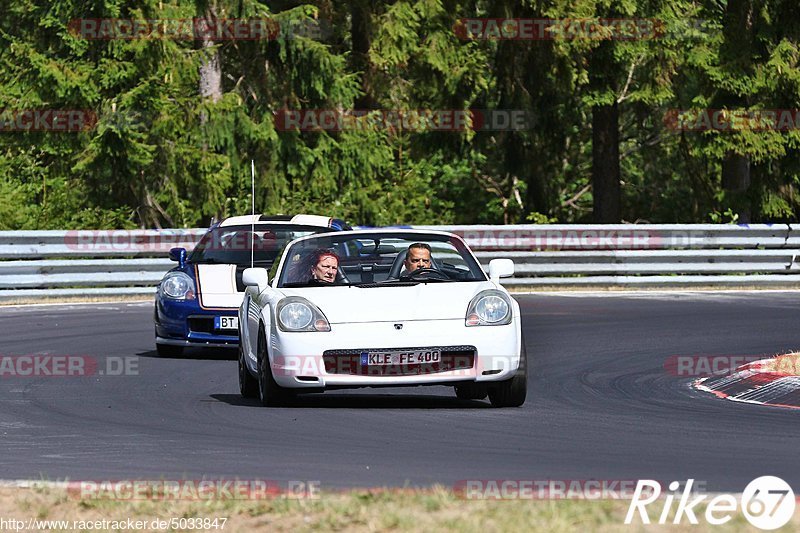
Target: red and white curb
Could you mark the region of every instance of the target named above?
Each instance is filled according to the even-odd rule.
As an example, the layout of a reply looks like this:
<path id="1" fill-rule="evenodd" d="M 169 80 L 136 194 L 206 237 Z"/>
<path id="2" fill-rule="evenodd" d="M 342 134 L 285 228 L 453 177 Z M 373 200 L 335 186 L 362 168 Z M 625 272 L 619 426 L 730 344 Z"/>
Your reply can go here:
<path id="1" fill-rule="evenodd" d="M 733 373 L 722 376 L 713 376 L 701 378 L 695 381 L 692 385 L 698 390 L 711 393 L 720 398 L 746 403 L 800 409 L 800 376 L 775 371 L 769 369 L 775 358 L 770 358 L 753 362 L 740 366 Z"/>

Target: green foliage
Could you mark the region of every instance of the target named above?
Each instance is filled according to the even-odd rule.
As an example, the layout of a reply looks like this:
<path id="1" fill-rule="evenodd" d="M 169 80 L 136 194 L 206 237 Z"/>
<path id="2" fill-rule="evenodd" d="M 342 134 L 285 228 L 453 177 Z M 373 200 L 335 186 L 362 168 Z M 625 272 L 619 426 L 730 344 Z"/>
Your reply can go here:
<path id="1" fill-rule="evenodd" d="M 546 215 L 536 212 L 530 212 L 526 218 L 526 222 L 529 222 L 533 224 L 549 224 L 559 222 L 555 217 L 549 217 Z"/>
<path id="2" fill-rule="evenodd" d="M 77 133 L 0 131 L 0 229 L 196 226 L 250 210 L 250 160 L 256 162 L 257 210 L 269 213 L 311 212 L 346 218 L 356 224 L 582 222 L 590 220 L 593 205 L 591 108 L 616 102 L 620 111 L 620 159 L 624 221 L 673 222 L 735 221 L 747 210 L 751 221 L 797 221 L 800 204 L 800 126 L 784 131 L 679 131 L 664 119 L 679 109 L 769 110 L 800 109 L 800 21 L 793 2 L 785 0 L 706 2 L 681 0 L 399 0 L 392 2 L 267 2 L 256 0 L 103 0 L 7 0 L 0 24 L 0 109 L 7 113 L 31 109 L 85 109 L 97 114 L 97 125 Z M 356 131 L 279 131 L 273 117 L 281 109 L 353 109 L 361 106 L 385 110 L 524 110 L 530 127 L 514 131 L 409 131 L 367 127 Z M 321 27 L 321 38 L 282 35 L 272 40 L 220 40 L 207 47 L 192 39 L 134 39 L 88 40 L 70 31 L 70 22 L 82 18 L 185 19 L 212 13 L 221 19 L 273 18 L 286 28 Z M 565 38 L 526 41 L 463 38 L 455 29 L 460 18 L 639 19 L 657 20 L 660 33 L 636 40 Z M 741 191 L 730 189 L 722 177 L 724 162 L 735 155 L 747 158 L 750 183 Z M 218 57 L 222 82 L 219 99 L 200 96 L 201 66 Z M 364 17 L 361 28 L 350 25 L 357 10 Z"/>

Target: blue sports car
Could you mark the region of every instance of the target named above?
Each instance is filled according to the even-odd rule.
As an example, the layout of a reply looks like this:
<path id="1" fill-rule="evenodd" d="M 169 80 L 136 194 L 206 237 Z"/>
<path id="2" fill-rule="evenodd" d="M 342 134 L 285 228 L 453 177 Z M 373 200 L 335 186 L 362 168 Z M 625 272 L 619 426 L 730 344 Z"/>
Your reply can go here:
<path id="1" fill-rule="evenodd" d="M 352 229 L 343 220 L 315 215 L 275 216 L 249 215 L 229 218 L 211 227 L 189 254 L 185 248 L 173 248 L 168 255 L 179 264 L 165 274 L 157 289 L 154 317 L 156 349 L 160 356 L 180 356 L 185 347 L 235 347 L 239 344 L 238 327 L 238 309 L 242 302 L 245 287 L 242 282 L 242 271 L 251 266 L 251 254 L 254 265 L 269 269 L 280 255 L 287 243 L 297 238 L 319 233 Z"/>

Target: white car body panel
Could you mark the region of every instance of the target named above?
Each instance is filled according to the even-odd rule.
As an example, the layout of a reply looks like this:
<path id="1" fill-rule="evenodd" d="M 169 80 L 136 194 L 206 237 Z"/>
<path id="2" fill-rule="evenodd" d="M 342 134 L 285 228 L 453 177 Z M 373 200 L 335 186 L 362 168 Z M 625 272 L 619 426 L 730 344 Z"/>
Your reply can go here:
<path id="1" fill-rule="evenodd" d="M 519 305 L 500 284 L 488 279 L 484 281 L 445 282 L 424 282 L 411 286 L 362 287 L 350 286 L 283 288 L 269 287 L 259 294 L 255 287 L 248 287 L 240 312 L 241 344 L 247 366 L 253 376 L 257 375 L 257 346 L 260 325 L 268 338 L 266 344 L 273 376 L 279 386 L 296 390 L 331 387 L 396 386 L 447 384 L 469 381 L 486 383 L 504 381 L 512 378 L 520 366 L 521 336 Z M 475 346 L 475 363 L 471 368 L 409 375 L 359 375 L 328 373 L 325 368 L 322 354 L 327 350 L 346 350 L 350 352 L 411 348 L 416 349 L 454 346 Z M 301 296 L 317 306 L 330 322 L 331 332 L 288 332 L 280 330 L 273 319 L 278 302 L 288 296 Z M 505 293 L 511 303 L 512 320 L 506 325 L 466 326 L 465 321 L 468 304 L 476 294 L 490 288 Z M 452 235 L 442 232 L 419 231 L 421 235 Z M 286 253 L 278 270 L 283 270 Z M 418 232 L 414 230 L 402 230 L 406 234 Z M 292 243 L 310 238 L 305 237 Z"/>
<path id="2" fill-rule="evenodd" d="M 236 265 L 228 264 L 196 264 L 198 285 L 197 290 L 201 307 L 226 308 L 235 308 L 241 305 L 244 293 L 237 291 L 236 280 Z"/>
<path id="3" fill-rule="evenodd" d="M 262 225 L 277 224 L 275 223 L 284 224 L 303 225 L 314 226 L 323 228 L 330 227 L 332 218 L 320 215 L 301 214 L 293 216 L 290 220 L 272 221 L 261 221 L 262 214 L 255 215 L 246 215 L 230 217 L 220 223 L 220 227 L 254 224 L 257 226 Z"/>
<path id="4" fill-rule="evenodd" d="M 403 287 L 369 288 L 360 288 L 351 286 L 295 289 L 279 289 L 285 296 L 301 296 L 311 301 L 321 309 L 331 324 L 384 322 L 389 321 L 408 321 L 454 319 L 464 320 L 467 306 L 472 297 L 482 290 L 497 288 L 492 282 L 469 282 L 467 283 L 434 283 Z"/>

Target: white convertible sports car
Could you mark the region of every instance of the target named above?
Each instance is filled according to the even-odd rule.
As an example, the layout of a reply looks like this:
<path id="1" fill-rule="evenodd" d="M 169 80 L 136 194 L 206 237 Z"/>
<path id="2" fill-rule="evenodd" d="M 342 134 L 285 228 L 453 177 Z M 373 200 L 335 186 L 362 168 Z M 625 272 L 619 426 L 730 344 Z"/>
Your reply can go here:
<path id="1" fill-rule="evenodd" d="M 514 265 L 510 259 L 493 259 L 488 266 L 488 278 L 463 240 L 455 234 L 433 231 L 380 229 L 330 233 L 299 238 L 288 244 L 272 280 L 264 268 L 247 268 L 243 273 L 245 296 L 239 311 L 239 383 L 243 397 L 259 397 L 263 405 L 279 405 L 292 394 L 342 388 L 432 385 L 451 385 L 461 399 L 489 399 L 494 407 L 520 406 L 525 402 L 527 385 L 526 354 L 521 334 L 519 305 L 499 283 L 499 278 L 513 275 Z M 329 273 L 318 279 L 314 275 L 314 267 L 326 263 Z"/>

